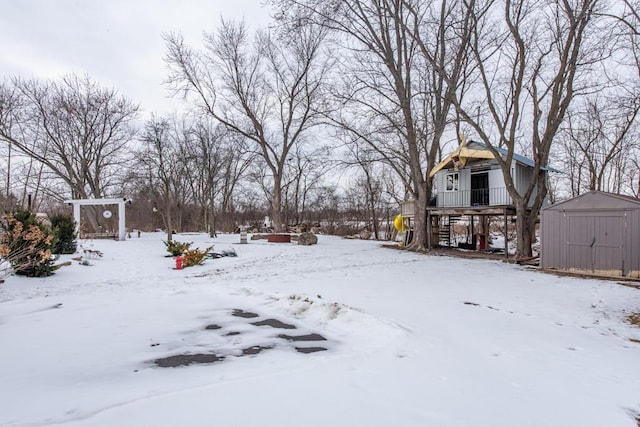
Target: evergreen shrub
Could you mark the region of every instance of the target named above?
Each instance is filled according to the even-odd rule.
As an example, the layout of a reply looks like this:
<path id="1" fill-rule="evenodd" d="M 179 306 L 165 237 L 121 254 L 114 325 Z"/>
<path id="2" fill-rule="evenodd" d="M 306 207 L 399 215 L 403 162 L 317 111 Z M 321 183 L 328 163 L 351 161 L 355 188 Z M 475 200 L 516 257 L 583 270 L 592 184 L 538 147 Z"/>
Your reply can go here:
<path id="1" fill-rule="evenodd" d="M 58 214 L 51 217 L 50 219 L 54 237 L 52 248 L 52 253 L 57 254 L 71 254 L 75 253 L 77 246 L 77 234 L 75 228 L 75 221 L 71 215 L 63 214 Z"/>
<path id="2" fill-rule="evenodd" d="M 54 268 L 51 250 L 54 235 L 49 227 L 37 221 L 35 215 L 29 211 L 19 211 L 13 214 L 5 214 L 0 222 L 0 257 L 8 261 L 15 274 L 31 277 L 44 277 L 53 274 Z"/>

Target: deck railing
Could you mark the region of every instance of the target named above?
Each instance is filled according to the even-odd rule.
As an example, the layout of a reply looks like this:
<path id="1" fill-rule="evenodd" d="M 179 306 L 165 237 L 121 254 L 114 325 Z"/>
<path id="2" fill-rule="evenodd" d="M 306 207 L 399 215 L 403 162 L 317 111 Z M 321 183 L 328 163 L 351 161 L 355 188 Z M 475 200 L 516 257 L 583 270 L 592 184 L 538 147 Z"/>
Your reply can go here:
<path id="1" fill-rule="evenodd" d="M 448 191 L 438 193 L 437 198 L 437 207 L 473 207 L 490 206 L 513 205 L 512 199 L 508 193 L 506 187 L 492 188 L 468 190 Z"/>

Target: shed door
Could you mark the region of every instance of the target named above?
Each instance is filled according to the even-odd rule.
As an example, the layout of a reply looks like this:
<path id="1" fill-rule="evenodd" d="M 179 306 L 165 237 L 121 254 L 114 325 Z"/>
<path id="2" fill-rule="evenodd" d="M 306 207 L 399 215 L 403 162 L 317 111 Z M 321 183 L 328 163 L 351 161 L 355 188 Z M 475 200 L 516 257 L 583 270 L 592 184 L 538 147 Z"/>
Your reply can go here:
<path id="1" fill-rule="evenodd" d="M 592 213 L 566 213 L 567 227 L 566 259 L 567 263 L 566 268 L 575 268 L 605 272 L 624 274 L 623 243 L 624 217 L 622 213 L 610 213 L 594 212 Z"/>

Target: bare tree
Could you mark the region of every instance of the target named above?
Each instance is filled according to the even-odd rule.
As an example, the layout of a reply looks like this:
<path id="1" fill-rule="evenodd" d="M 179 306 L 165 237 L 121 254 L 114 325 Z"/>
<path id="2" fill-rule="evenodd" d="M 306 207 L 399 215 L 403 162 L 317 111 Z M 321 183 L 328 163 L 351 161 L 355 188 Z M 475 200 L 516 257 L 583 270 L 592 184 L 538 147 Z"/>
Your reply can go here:
<path id="1" fill-rule="evenodd" d="M 146 123 L 144 132 L 142 136 L 143 147 L 138 156 L 141 167 L 139 172 L 143 177 L 155 208 L 162 219 L 167 232 L 167 240 L 171 241 L 173 237 L 173 230 L 179 223 L 179 210 L 185 199 L 183 192 L 185 185 L 185 178 L 189 175 L 183 154 L 185 132 L 176 118 L 158 118 L 154 117 Z"/>
<path id="2" fill-rule="evenodd" d="M 535 224 L 548 191 L 546 169 L 553 144 L 574 98 L 589 91 L 595 84 L 591 72 L 606 54 L 606 43 L 596 38 L 606 33 L 595 26 L 597 22 L 595 13 L 599 6 L 599 0 L 568 0 L 553 2 L 519 1 L 505 0 L 490 2 L 488 9 L 473 10 L 474 27 L 470 37 L 470 52 L 478 77 L 476 95 L 464 101 L 457 97 L 455 101 L 457 111 L 465 122 L 469 124 L 493 154 L 501 167 L 507 188 L 516 208 L 517 257 L 530 257 Z M 526 153 L 531 155 L 535 163 L 532 175 L 523 188 L 516 188 L 511 166 L 514 156 L 520 149 L 523 139 Z"/>
<path id="3" fill-rule="evenodd" d="M 612 17 L 618 31 L 618 38 L 622 53 L 621 57 L 620 64 L 627 71 L 628 79 L 625 83 L 625 89 L 631 93 L 629 98 L 636 100 L 640 97 L 640 0 L 622 0 L 623 7 L 617 15 L 606 14 L 607 17 Z M 626 178 L 623 181 L 627 193 L 634 194 L 637 198 L 640 191 L 640 165 L 637 160 L 640 155 L 640 146 L 636 145 L 635 150 L 627 154 L 624 174 Z M 636 117 L 635 124 L 636 126 L 634 130 L 635 135 L 630 138 L 638 142 L 639 131 Z"/>
<path id="4" fill-rule="evenodd" d="M 241 135 L 227 130 L 224 126 L 212 123 L 208 120 L 195 122 L 192 130 L 193 136 L 190 140 L 187 150 L 191 180 L 192 192 L 203 213 L 203 226 L 214 236 L 217 225 L 222 224 L 224 231 L 232 231 L 232 222 L 233 208 L 232 199 L 237 185 L 239 181 L 247 171 L 252 159 L 245 140 Z"/>
<path id="5" fill-rule="evenodd" d="M 280 18 L 296 22 L 313 22 L 330 29 L 336 34 L 338 44 L 344 48 L 344 84 L 336 93 L 339 106 L 330 118 L 333 124 L 352 133 L 352 141 L 368 143 L 396 172 L 399 180 L 404 182 L 407 191 L 417 202 L 414 238 L 409 248 L 415 250 L 425 250 L 427 245 L 426 220 L 426 207 L 431 196 L 432 180 L 429 174 L 437 159 L 445 129 L 449 122 L 452 105 L 448 92 L 463 91 L 457 76 L 462 76 L 466 64 L 463 44 L 459 44 L 450 34 L 459 25 L 465 26 L 468 22 L 461 9 L 445 1 L 440 7 L 428 1 L 376 0 L 315 1 L 307 0 L 272 0 L 280 8 Z M 451 72 L 446 80 L 434 66 L 436 63 Z M 426 52 L 434 62 L 425 60 Z"/>
<path id="6" fill-rule="evenodd" d="M 112 89 L 103 89 L 88 77 L 70 75 L 58 81 L 41 82 L 34 80 L 13 79 L 10 84 L 3 84 L 0 88 L 0 138 L 43 165 L 66 183 L 72 198 L 98 198 L 108 194 L 119 194 L 115 185 L 127 158 L 127 144 L 133 140 L 136 130 L 133 123 L 138 115 L 138 106 Z"/>
<path id="7" fill-rule="evenodd" d="M 369 146 L 361 147 L 355 144 L 348 145 L 350 156 L 344 162 L 349 166 L 356 167 L 358 176 L 353 187 L 353 196 L 359 196 L 364 199 L 362 206 L 365 218 L 370 218 L 370 222 L 372 231 L 376 240 L 380 240 L 380 229 L 381 201 L 384 190 L 383 180 L 384 176 L 380 171 L 386 163 L 377 161 L 375 153 Z"/>
<path id="8" fill-rule="evenodd" d="M 630 155 L 629 161 L 631 166 L 625 173 L 626 177 L 625 181 L 628 186 L 628 193 L 635 197 L 640 198 L 640 150 L 635 150 L 635 152 Z"/>
<path id="9" fill-rule="evenodd" d="M 640 102 L 636 97 L 625 99 L 616 94 L 615 97 L 594 96 L 587 99 L 582 107 L 568 113 L 565 127 L 559 135 L 563 140 L 566 154 L 568 174 L 573 197 L 585 191 L 593 190 L 620 193 L 626 180 L 625 171 L 633 167 L 630 154 L 640 148 L 632 131 L 640 109 Z"/>
<path id="10" fill-rule="evenodd" d="M 287 162 L 287 171 L 286 175 L 288 179 L 283 185 L 285 216 L 287 223 L 299 224 L 308 220 L 305 215 L 310 194 L 320 186 L 322 177 L 336 165 L 332 158 L 329 148 L 321 146 L 315 146 L 310 150 L 305 151 L 306 146 L 302 145 L 296 145 L 295 150 L 292 150 L 291 156 Z"/>
<path id="11" fill-rule="evenodd" d="M 267 32 L 259 32 L 254 43 L 250 42 L 245 25 L 228 22 L 223 20 L 217 33 L 205 34 L 205 51 L 195 51 L 187 46 L 180 35 L 174 34 L 165 36 L 168 49 L 167 61 L 172 71 L 167 82 L 178 92 L 195 94 L 198 105 L 209 115 L 232 131 L 253 142 L 254 150 L 263 160 L 272 181 L 271 204 L 271 217 L 277 231 L 282 228 L 282 187 L 286 164 L 291 149 L 307 135 L 306 141 L 310 140 L 308 129 L 317 124 L 322 101 L 322 86 L 327 67 L 322 55 L 321 46 L 325 32 L 317 27 L 306 27 L 294 37 L 276 36 Z"/>

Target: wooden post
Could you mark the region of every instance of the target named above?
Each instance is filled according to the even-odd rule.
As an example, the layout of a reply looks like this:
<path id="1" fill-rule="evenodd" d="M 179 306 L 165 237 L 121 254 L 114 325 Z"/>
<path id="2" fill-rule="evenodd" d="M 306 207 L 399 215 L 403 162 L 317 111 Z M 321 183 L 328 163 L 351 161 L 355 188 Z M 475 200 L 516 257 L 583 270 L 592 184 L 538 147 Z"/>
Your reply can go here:
<path id="1" fill-rule="evenodd" d="M 428 240 L 427 238 L 428 247 L 429 251 L 432 247 L 432 241 L 431 243 L 432 237 L 432 231 L 431 216 L 430 211 L 427 210 L 427 228 Z"/>
<path id="2" fill-rule="evenodd" d="M 470 225 L 471 243 L 473 247 L 473 250 L 477 250 L 476 243 L 476 237 L 474 227 L 475 229 L 474 219 L 474 215 L 471 215 L 471 220 Z"/>
<path id="3" fill-rule="evenodd" d="M 125 222 L 125 201 L 124 199 L 118 203 L 118 220 L 119 234 L 118 238 L 121 242 L 125 240 L 126 233 Z"/>
<path id="4" fill-rule="evenodd" d="M 504 213 L 504 235 L 505 255 L 505 259 L 509 260 L 508 259 L 509 257 L 508 254 L 508 225 L 507 212 L 507 208 L 505 208 Z"/>
<path id="5" fill-rule="evenodd" d="M 73 212 L 75 224 L 75 230 L 77 238 L 80 238 L 80 223 L 81 218 L 80 209 L 80 205 L 74 203 L 73 206 Z"/>

